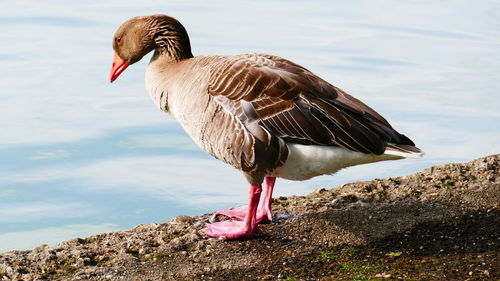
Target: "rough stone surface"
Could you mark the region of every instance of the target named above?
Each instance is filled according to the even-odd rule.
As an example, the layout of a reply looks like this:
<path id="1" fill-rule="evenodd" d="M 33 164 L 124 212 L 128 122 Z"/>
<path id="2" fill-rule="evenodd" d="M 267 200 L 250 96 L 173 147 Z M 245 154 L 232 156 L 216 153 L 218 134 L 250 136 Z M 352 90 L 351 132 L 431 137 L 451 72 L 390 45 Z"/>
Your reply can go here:
<path id="1" fill-rule="evenodd" d="M 273 204 L 275 222 L 260 226 L 264 233 L 253 239 L 232 241 L 205 237 L 201 232 L 211 214 L 195 217 L 180 216 L 166 223 L 140 225 L 130 230 L 103 234 L 63 242 L 53 247 L 42 245 L 29 251 L 11 251 L 0 254 L 0 280 L 310 280 L 499 280 L 500 258 L 499 251 L 500 229 L 500 182 L 499 177 L 500 155 L 494 155 L 465 163 L 444 165 L 430 168 L 409 176 L 352 183 L 333 189 L 320 188 L 306 196 L 275 197 Z"/>

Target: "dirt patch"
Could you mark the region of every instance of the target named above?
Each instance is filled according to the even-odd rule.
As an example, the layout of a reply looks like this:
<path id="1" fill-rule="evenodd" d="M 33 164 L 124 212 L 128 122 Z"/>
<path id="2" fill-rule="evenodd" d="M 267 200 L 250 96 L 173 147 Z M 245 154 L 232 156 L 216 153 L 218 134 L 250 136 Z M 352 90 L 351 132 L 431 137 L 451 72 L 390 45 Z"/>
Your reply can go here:
<path id="1" fill-rule="evenodd" d="M 178 217 L 167 223 L 140 225 L 130 230 L 96 235 L 88 238 L 70 240 L 53 247 L 41 246 L 29 251 L 12 251 L 0 254 L 0 280 L 278 280 L 498 280 L 500 265 L 499 245 L 500 237 L 500 182 L 499 177 L 500 155 L 494 155 L 464 163 L 432 167 L 410 176 L 347 184 L 333 189 L 319 189 L 308 195 L 274 198 L 274 223 L 260 226 L 264 233 L 251 240 L 226 241 L 222 239 L 205 238 L 201 231 L 211 214 L 195 217 Z"/>

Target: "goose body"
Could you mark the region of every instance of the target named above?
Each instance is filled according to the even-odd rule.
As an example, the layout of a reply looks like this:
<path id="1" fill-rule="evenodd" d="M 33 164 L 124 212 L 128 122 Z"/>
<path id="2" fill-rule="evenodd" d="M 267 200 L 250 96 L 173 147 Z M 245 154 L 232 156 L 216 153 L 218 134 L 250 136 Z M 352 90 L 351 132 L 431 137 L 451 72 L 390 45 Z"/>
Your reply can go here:
<path id="1" fill-rule="evenodd" d="M 124 23 L 115 34 L 114 41 L 115 57 L 110 78 L 112 82 L 129 65 L 137 61 L 150 51 L 155 51 L 146 73 L 146 87 L 156 105 L 179 122 L 188 134 L 202 150 L 243 172 L 250 185 L 249 206 L 216 212 L 234 218 L 227 221 L 207 225 L 207 234 L 214 237 L 225 236 L 229 238 L 248 237 L 259 231 L 255 223 L 272 220 L 271 207 L 272 192 L 276 177 L 294 180 L 303 180 L 326 174 L 332 174 L 345 167 L 377 161 L 419 157 L 422 153 L 409 138 L 397 132 L 382 116 L 360 101 L 325 81 L 303 67 L 280 57 L 262 54 L 253 54 L 226 56 L 192 56 L 187 33 L 178 21 L 164 14 L 134 18 Z M 262 196 L 262 184 L 265 179 L 266 185 Z"/>

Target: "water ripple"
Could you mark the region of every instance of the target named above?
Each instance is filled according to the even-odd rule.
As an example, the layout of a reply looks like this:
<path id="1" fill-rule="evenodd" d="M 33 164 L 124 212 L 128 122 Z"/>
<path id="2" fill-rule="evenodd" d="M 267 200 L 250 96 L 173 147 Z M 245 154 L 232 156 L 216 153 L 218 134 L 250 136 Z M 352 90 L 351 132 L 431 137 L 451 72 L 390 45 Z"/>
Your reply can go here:
<path id="1" fill-rule="evenodd" d="M 424 29 L 409 27 L 389 26 L 374 24 L 356 23 L 354 24 L 348 24 L 347 26 L 358 28 L 377 30 L 395 31 L 409 34 L 425 36 L 430 37 L 436 37 L 449 39 L 468 40 L 473 40 L 484 39 L 480 36 L 465 33 L 450 31 L 438 30 Z"/>
<path id="2" fill-rule="evenodd" d="M 71 17 L 49 16 L 31 16 L 29 17 L 0 17 L 0 24 L 3 25 L 21 24 L 28 25 L 45 25 L 50 26 L 73 27 L 82 27 L 100 25 L 100 22 L 86 19 Z"/>

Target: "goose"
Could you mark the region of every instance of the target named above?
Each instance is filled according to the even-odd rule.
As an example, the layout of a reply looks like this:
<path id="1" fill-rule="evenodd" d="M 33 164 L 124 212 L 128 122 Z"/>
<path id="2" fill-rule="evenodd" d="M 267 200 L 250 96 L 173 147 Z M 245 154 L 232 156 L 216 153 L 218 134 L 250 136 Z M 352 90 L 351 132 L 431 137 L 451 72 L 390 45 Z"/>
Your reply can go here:
<path id="1" fill-rule="evenodd" d="M 334 173 L 343 168 L 360 164 L 388 160 L 422 157 L 423 153 L 408 137 L 399 133 L 379 114 L 364 103 L 324 80 L 302 66 L 280 57 L 266 54 L 218 55 L 193 56 L 187 31 L 179 21 L 169 15 L 157 14 L 146 16 L 138 16 L 125 21 L 115 32 L 113 39 L 114 58 L 109 78 L 112 83 L 127 67 L 137 62 L 150 52 L 154 52 L 145 75 L 146 88 L 157 107 L 178 121 L 185 131 L 203 151 L 241 171 L 249 184 L 248 205 L 228 210 L 218 210 L 215 214 L 228 216 L 228 220 L 206 224 L 205 234 L 210 237 L 225 237 L 229 239 L 252 237 L 261 232 L 257 224 L 272 221 L 272 194 L 277 178 L 302 181 L 317 176 Z"/>

